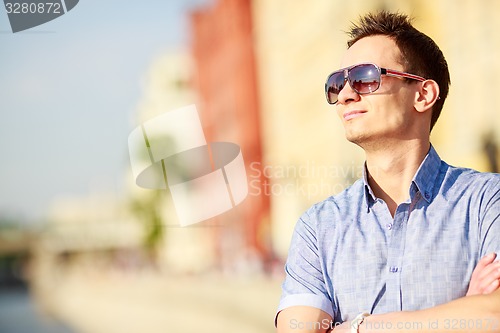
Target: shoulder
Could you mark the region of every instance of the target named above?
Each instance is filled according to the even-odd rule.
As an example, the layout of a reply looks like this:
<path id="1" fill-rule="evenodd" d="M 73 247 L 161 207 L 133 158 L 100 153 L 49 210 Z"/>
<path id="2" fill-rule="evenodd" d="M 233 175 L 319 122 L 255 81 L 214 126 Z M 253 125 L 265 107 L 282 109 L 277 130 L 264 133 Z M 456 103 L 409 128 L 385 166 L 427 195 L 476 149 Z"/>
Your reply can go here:
<path id="1" fill-rule="evenodd" d="M 319 225 L 330 224 L 338 220 L 346 220 L 346 216 L 358 210 L 352 208 L 362 205 L 366 205 L 365 200 L 365 188 L 363 180 L 360 179 L 350 186 L 341 192 L 315 204 L 308 209 L 302 216 L 301 219 L 305 222 L 312 225 Z"/>
<path id="2" fill-rule="evenodd" d="M 482 193 L 491 191 L 498 192 L 500 189 L 500 174 L 496 173 L 480 172 L 473 169 L 450 166 L 444 163 L 446 166 L 446 170 L 444 177 L 443 187 L 446 189 L 464 190 L 466 192 Z"/>
<path id="3" fill-rule="evenodd" d="M 478 221 L 482 221 L 486 216 L 498 216 L 500 213 L 500 174 L 495 173 L 481 172 L 472 169 L 447 166 L 446 171 L 442 173 L 443 179 L 438 195 L 448 203 L 458 208 L 461 208 L 471 212 L 476 212 Z"/>

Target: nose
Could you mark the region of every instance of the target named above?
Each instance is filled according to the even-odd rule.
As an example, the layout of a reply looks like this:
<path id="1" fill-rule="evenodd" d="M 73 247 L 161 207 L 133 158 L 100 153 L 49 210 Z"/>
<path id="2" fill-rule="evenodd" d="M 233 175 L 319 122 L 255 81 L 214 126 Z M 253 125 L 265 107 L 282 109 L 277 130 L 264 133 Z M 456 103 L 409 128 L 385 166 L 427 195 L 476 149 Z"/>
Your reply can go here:
<path id="1" fill-rule="evenodd" d="M 359 101 L 360 97 L 360 96 L 356 91 L 352 89 L 351 85 L 349 84 L 349 80 L 346 80 L 346 82 L 344 86 L 338 95 L 338 103 L 341 104 L 346 104 L 350 102 L 351 101 Z"/>

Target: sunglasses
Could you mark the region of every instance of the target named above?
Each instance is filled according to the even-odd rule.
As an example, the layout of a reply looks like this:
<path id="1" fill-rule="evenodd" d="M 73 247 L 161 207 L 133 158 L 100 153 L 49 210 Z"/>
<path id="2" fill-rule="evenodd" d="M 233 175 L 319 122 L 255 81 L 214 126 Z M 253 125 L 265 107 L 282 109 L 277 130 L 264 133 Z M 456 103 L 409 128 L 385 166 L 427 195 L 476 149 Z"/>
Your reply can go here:
<path id="1" fill-rule="evenodd" d="M 415 75 L 379 67 L 377 65 L 369 63 L 364 63 L 351 66 L 331 73 L 328 77 L 325 84 L 325 90 L 326 98 L 329 104 L 336 104 L 338 101 L 338 96 L 340 92 L 348 81 L 350 86 L 357 94 L 367 94 L 375 92 L 380 87 L 381 79 L 381 75 L 405 78 L 421 81 L 425 81 L 425 78 Z"/>

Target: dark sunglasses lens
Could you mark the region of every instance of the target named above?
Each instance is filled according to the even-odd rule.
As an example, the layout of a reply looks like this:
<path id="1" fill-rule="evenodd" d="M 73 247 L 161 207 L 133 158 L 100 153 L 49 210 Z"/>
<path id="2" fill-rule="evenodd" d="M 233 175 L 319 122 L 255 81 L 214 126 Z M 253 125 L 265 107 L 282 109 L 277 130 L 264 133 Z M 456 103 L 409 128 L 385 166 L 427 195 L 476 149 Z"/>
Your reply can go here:
<path id="1" fill-rule="evenodd" d="M 328 78 L 325 87 L 327 100 L 329 104 L 335 104 L 337 101 L 339 92 L 343 89 L 345 81 L 344 79 L 344 75 L 343 71 L 339 71 L 341 72 L 336 72 L 331 74 Z"/>
<path id="2" fill-rule="evenodd" d="M 380 74 L 378 70 L 374 65 L 368 64 L 364 64 L 356 66 L 349 71 L 349 82 L 351 86 L 357 93 L 361 94 L 365 94 L 370 93 L 375 91 L 379 88 L 380 84 Z"/>

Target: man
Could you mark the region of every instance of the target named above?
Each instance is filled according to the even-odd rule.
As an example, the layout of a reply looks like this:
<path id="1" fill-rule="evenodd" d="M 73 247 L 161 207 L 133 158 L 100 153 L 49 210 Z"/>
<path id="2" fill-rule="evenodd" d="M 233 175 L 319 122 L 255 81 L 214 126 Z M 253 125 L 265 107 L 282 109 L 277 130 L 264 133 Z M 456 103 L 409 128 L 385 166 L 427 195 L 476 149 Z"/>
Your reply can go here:
<path id="1" fill-rule="evenodd" d="M 325 87 L 327 99 L 334 107 L 344 126 L 347 139 L 361 147 L 366 153 L 365 176 L 343 192 L 311 207 L 297 222 L 285 267 L 286 277 L 276 320 L 278 332 L 376 332 L 500 332 L 500 263 L 494 259 L 500 252 L 500 175 L 453 167 L 442 161 L 430 143 L 430 132 L 438 118 L 447 95 L 450 81 L 446 60 L 437 45 L 429 37 L 415 29 L 405 15 L 382 12 L 363 17 L 350 31 L 351 39 L 339 70 L 329 76 Z"/>

